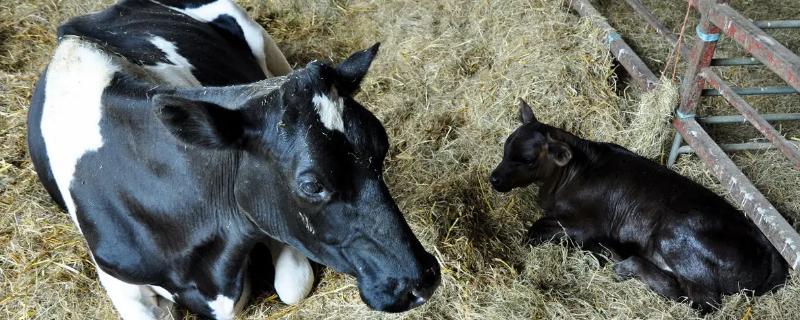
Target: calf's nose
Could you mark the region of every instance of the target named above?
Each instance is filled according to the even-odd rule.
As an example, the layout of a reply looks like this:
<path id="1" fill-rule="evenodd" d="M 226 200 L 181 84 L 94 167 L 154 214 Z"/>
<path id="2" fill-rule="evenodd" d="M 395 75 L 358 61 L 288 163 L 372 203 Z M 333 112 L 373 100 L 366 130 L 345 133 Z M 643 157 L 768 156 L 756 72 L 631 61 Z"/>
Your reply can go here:
<path id="1" fill-rule="evenodd" d="M 490 183 L 494 186 L 495 186 L 500 182 L 498 177 L 493 173 L 492 173 L 490 177 Z"/>

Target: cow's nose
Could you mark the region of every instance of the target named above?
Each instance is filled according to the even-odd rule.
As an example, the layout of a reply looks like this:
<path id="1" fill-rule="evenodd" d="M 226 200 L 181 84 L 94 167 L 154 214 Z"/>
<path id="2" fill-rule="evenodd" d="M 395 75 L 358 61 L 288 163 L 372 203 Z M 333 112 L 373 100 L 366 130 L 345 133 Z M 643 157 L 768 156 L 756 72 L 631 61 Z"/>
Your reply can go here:
<path id="1" fill-rule="evenodd" d="M 423 259 L 424 263 L 424 269 L 419 279 L 410 292 L 411 297 L 409 308 L 413 308 L 421 305 L 428 301 L 440 284 L 441 280 L 440 269 L 439 264 L 435 257 L 427 253 Z"/>
<path id="2" fill-rule="evenodd" d="M 428 301 L 436 289 L 439 285 L 441 280 L 438 263 L 429 267 L 424 271 L 420 281 L 412 290 L 411 294 L 413 298 L 411 308 L 421 305 Z"/>

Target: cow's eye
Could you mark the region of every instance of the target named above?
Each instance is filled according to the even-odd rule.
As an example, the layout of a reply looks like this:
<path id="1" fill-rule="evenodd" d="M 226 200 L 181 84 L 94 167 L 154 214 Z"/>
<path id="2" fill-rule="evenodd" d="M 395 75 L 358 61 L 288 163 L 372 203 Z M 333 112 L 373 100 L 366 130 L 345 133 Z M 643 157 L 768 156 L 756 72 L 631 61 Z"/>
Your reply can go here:
<path id="1" fill-rule="evenodd" d="M 321 184 L 316 181 L 304 181 L 300 183 L 300 190 L 307 195 L 312 196 L 317 196 L 324 191 L 324 189 Z"/>

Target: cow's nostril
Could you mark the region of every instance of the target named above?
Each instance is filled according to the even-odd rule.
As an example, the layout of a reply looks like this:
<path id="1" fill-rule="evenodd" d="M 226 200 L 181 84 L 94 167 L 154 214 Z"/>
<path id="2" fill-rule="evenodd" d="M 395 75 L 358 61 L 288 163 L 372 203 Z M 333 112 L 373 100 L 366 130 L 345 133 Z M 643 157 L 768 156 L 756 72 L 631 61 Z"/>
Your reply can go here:
<path id="1" fill-rule="evenodd" d="M 420 305 L 425 303 L 429 297 L 430 296 L 427 296 L 421 291 L 417 289 L 413 289 L 411 293 L 414 299 L 412 300 L 412 304 L 415 305 Z"/>
<path id="2" fill-rule="evenodd" d="M 422 279 L 422 283 L 429 283 L 438 282 L 439 280 L 439 271 L 438 264 L 435 265 L 428 268 L 423 272 Z"/>
<path id="3" fill-rule="evenodd" d="M 420 280 L 417 284 L 411 291 L 412 300 L 411 301 L 413 306 L 419 306 L 429 300 L 440 283 L 441 279 L 439 273 L 438 263 L 425 269 Z"/>
<path id="4" fill-rule="evenodd" d="M 496 184 L 500 181 L 499 180 L 495 175 L 491 175 L 490 178 L 490 180 L 491 184 L 495 185 Z"/>

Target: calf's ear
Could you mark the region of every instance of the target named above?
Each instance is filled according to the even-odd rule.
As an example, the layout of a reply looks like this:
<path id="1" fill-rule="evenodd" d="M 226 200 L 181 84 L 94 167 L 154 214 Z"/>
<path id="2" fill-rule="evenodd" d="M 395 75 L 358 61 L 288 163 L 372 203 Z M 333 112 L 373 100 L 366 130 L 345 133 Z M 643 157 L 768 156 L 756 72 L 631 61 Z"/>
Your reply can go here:
<path id="1" fill-rule="evenodd" d="M 338 78 L 337 86 L 340 94 L 345 95 L 351 95 L 360 89 L 360 85 L 379 49 L 381 43 L 377 43 L 365 50 L 356 52 L 336 67 Z"/>
<path id="2" fill-rule="evenodd" d="M 552 160 L 559 166 L 564 166 L 569 163 L 572 157 L 571 149 L 566 143 L 553 139 L 548 132 L 547 137 L 547 156 Z"/>
<path id="3" fill-rule="evenodd" d="M 521 98 L 519 100 L 519 118 L 522 123 L 525 124 L 532 122 L 537 122 L 537 120 L 533 112 L 531 107 L 528 105 L 526 101 Z"/>
<path id="4" fill-rule="evenodd" d="M 153 98 L 154 110 L 158 118 L 172 135 L 184 143 L 211 149 L 235 148 L 242 146 L 249 136 L 256 130 L 255 126 L 249 124 L 244 111 L 228 109 L 213 103 L 188 99 L 171 95 L 158 95 Z"/>

